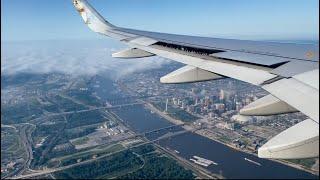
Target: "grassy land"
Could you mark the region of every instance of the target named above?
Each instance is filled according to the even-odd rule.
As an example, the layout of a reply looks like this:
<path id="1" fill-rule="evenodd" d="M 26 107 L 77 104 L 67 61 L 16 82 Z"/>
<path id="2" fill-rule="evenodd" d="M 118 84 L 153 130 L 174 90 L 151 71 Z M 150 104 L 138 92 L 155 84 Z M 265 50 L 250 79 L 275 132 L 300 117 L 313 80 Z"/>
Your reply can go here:
<path id="1" fill-rule="evenodd" d="M 145 164 L 142 168 L 134 172 L 131 172 L 126 174 L 122 176 L 117 177 L 117 178 L 122 179 L 194 179 L 195 177 L 192 171 L 186 169 L 179 164 L 173 159 L 164 155 L 161 153 L 155 150 L 153 146 L 149 144 L 141 148 L 133 149 L 133 151 L 141 155 L 144 160 Z"/>
<path id="2" fill-rule="evenodd" d="M 68 121 L 67 128 L 73 128 L 81 126 L 89 125 L 103 122 L 106 120 L 102 115 L 100 111 L 99 110 L 96 110 L 92 111 L 79 113 L 75 113 L 67 116 Z"/>
<path id="3" fill-rule="evenodd" d="M 226 136 L 219 136 L 218 139 L 219 140 L 226 143 L 230 143 L 231 141 L 231 139 Z"/>
<path id="4" fill-rule="evenodd" d="M 39 117 L 43 112 L 43 111 L 38 101 L 35 98 L 30 100 L 27 102 L 15 105 L 9 106 L 1 106 L 1 123 L 6 124 L 10 124 L 23 123 L 33 118 Z"/>
<path id="5" fill-rule="evenodd" d="M 54 173 L 54 176 L 59 179 L 80 178 L 78 179 L 88 178 L 92 179 L 94 178 L 103 177 L 107 175 L 108 177 L 117 176 L 117 174 L 122 172 L 125 171 L 130 171 L 139 167 L 143 165 L 143 161 L 138 157 L 134 154 L 128 150 L 127 151 L 123 151 L 119 153 L 113 154 L 115 155 L 105 157 L 101 159 L 92 162 L 92 163 L 80 165 L 63 171 Z"/>
<path id="6" fill-rule="evenodd" d="M 73 101 L 63 97 L 59 95 L 57 95 L 51 99 L 53 101 L 58 105 L 60 109 L 64 109 L 62 110 L 66 112 L 72 111 L 75 111 L 87 109 L 86 107 L 80 104 L 78 104 L 74 102 Z"/>
<path id="7" fill-rule="evenodd" d="M 99 147 L 92 149 L 87 150 L 79 152 L 69 155 L 56 158 L 53 159 L 49 161 L 48 166 L 48 167 L 52 167 L 57 164 L 64 166 L 70 165 L 76 163 L 79 159 L 82 161 L 84 161 L 92 158 L 95 156 L 96 158 L 104 155 L 112 153 L 118 151 L 122 150 L 124 147 L 120 144 L 113 144 L 115 145 L 110 145 Z"/>
<path id="8" fill-rule="evenodd" d="M 100 106 L 102 105 L 100 101 L 93 96 L 92 95 L 90 91 L 71 90 L 67 93 L 68 95 L 68 96 L 72 97 L 85 104 L 93 106 Z"/>
<path id="9" fill-rule="evenodd" d="M 91 163 L 77 166 L 54 174 L 55 177 L 64 179 L 67 178 L 100 178 L 105 179 L 109 178 L 124 179 L 189 179 L 195 178 L 192 171 L 186 169 L 180 165 L 174 160 L 157 151 L 153 145 L 148 144 L 137 147 L 119 152 L 110 156 L 105 157 L 97 160 Z M 76 155 L 77 159 L 80 154 Z M 81 156 L 83 157 L 83 153 Z"/>
<path id="10" fill-rule="evenodd" d="M 50 160 L 54 158 L 59 157 L 78 152 L 73 145 L 77 145 L 85 143 L 89 139 L 85 136 L 95 131 L 100 124 L 106 120 L 100 111 L 89 111 L 91 112 L 76 113 L 66 116 L 65 118 L 58 116 L 53 117 L 44 123 L 37 125 L 35 130 L 32 136 L 34 140 L 40 138 L 47 137 L 45 143 L 40 147 L 35 149 L 34 156 L 32 163 L 35 167 L 43 164 L 47 164 Z M 71 139 L 75 139 L 77 138 L 81 138 L 71 144 L 60 149 L 55 150 L 54 148 L 59 145 L 70 143 L 69 140 Z M 40 162 L 40 157 L 44 157 Z"/>
<path id="11" fill-rule="evenodd" d="M 18 159 L 26 159 L 26 153 L 24 149 L 24 147 L 16 131 L 12 128 L 7 128 L 2 127 L 1 130 L 1 167 L 4 166 L 6 166 L 8 163 L 16 161 Z M 1 173 L 1 177 L 2 177 L 14 170 L 12 169 L 8 169 L 8 171 L 6 172 Z M 20 161 L 20 165 L 16 165 L 16 167 L 19 167 L 20 166 L 23 161 L 21 163 Z"/>
<path id="12" fill-rule="evenodd" d="M 168 115 L 176 119 L 178 119 L 184 122 L 188 123 L 193 122 L 198 119 L 196 116 L 194 116 L 191 114 L 182 109 L 171 106 L 173 105 L 168 104 Z M 165 103 L 161 102 L 156 102 L 152 103 L 156 108 L 162 111 L 166 110 L 165 109 Z"/>
<path id="13" fill-rule="evenodd" d="M 90 139 L 87 137 L 82 137 L 80 138 L 79 138 L 73 141 L 72 142 L 73 145 L 79 145 L 84 144 Z"/>
<path id="14" fill-rule="evenodd" d="M 292 163 L 301 165 L 309 169 L 311 169 L 314 164 L 315 164 L 316 160 L 315 158 L 311 158 L 307 159 L 300 159 L 286 160 Z"/>
<path id="15" fill-rule="evenodd" d="M 24 147 L 20 140 L 20 139 L 17 133 L 14 129 L 10 128 L 1 128 L 1 162 L 6 161 L 17 158 L 22 157 L 24 157 Z"/>

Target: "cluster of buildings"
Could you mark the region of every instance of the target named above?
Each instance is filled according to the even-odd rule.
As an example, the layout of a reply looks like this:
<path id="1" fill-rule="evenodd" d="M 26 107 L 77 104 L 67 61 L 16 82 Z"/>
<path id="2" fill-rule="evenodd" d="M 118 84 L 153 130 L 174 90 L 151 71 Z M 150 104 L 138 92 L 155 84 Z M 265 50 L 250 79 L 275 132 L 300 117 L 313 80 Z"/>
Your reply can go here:
<path id="1" fill-rule="evenodd" d="M 230 119 L 233 115 L 237 114 L 241 108 L 259 98 L 251 93 L 244 98 L 239 98 L 239 96 L 233 92 L 227 91 L 220 89 L 219 93 L 213 93 L 210 95 L 203 95 L 206 94 L 210 94 L 196 88 L 192 88 L 191 96 L 186 96 L 183 98 L 174 97 L 166 100 L 174 106 L 183 109 L 192 114 L 195 114 L 203 116 L 207 118 L 217 118 L 222 117 Z"/>
<path id="2" fill-rule="evenodd" d="M 148 99 L 152 101 L 165 103 L 164 111 L 170 112 L 170 108 L 182 109 L 188 113 L 200 118 L 193 123 L 194 126 L 200 126 L 206 129 L 207 136 L 218 137 L 225 137 L 229 143 L 242 149 L 249 149 L 254 151 L 265 142 L 268 138 L 273 136 L 296 123 L 301 119 L 306 119 L 299 113 L 265 117 L 251 116 L 243 116 L 238 113 L 243 107 L 268 94 L 265 90 L 233 79 L 227 79 L 187 84 L 180 84 L 176 85 L 172 84 L 161 84 L 157 78 L 168 72 L 156 71 L 149 71 L 151 72 L 136 73 L 124 80 L 127 87 L 138 95 L 143 96 L 155 96 Z M 178 68 L 173 66 L 172 68 Z"/>
<path id="3" fill-rule="evenodd" d="M 102 130 L 104 131 L 106 135 L 110 136 L 114 136 L 122 133 L 127 132 L 127 129 L 121 126 L 119 126 L 116 122 L 112 121 L 108 121 L 106 122 L 98 128 L 98 130 Z"/>
<path id="4" fill-rule="evenodd" d="M 70 80 L 70 76 L 58 74 L 54 73 L 46 75 L 39 75 L 32 78 L 23 83 L 19 84 L 12 85 L 4 83 L 4 87 L 1 88 L 1 105 L 12 106 L 19 105 L 23 103 L 27 103 L 32 102 L 32 98 L 44 97 L 49 96 L 55 95 L 59 93 L 68 88 L 68 84 Z M 25 79 L 18 79 L 18 82 Z M 13 81 L 12 83 L 17 83 Z"/>

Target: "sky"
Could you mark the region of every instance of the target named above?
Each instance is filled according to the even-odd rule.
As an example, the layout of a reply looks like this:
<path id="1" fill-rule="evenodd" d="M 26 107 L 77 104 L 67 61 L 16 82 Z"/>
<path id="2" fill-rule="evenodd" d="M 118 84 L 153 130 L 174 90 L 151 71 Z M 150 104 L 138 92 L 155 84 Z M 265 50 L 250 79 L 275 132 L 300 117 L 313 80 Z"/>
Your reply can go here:
<path id="1" fill-rule="evenodd" d="M 319 40 L 319 0 L 89 0 L 90 3 L 110 22 L 118 26 L 144 30 L 180 34 L 240 39 L 263 40 Z M 70 0 L 1 0 L 1 35 L 2 41 L 48 40 L 85 39 L 104 39 L 104 37 L 93 32 L 88 29 L 74 8 Z"/>
<path id="2" fill-rule="evenodd" d="M 136 72 L 141 72 L 145 70 L 156 69 L 168 64 L 172 61 L 158 57 L 154 57 L 138 59 L 116 59 L 111 57 L 112 53 L 128 48 L 121 43 L 92 32 L 84 23 L 70 0 L 1 0 L 1 75 L 13 75 L 21 73 L 62 73 L 76 76 L 102 74 L 111 79 L 118 79 Z M 90 0 L 92 4 L 109 22 L 121 27 L 178 34 L 241 39 L 262 40 L 313 40 L 318 39 L 319 26 L 318 21 L 318 0 Z"/>

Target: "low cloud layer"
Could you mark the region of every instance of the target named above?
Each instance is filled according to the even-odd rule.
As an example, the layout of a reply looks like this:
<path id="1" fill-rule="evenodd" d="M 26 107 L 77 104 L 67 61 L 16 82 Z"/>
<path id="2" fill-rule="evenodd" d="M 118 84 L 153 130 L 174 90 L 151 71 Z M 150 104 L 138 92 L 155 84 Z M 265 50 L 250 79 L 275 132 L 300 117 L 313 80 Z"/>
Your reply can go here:
<path id="1" fill-rule="evenodd" d="M 2 42 L 1 67 L 1 72 L 3 75 L 7 75 L 25 72 L 30 73 L 45 73 L 56 72 L 74 75 L 74 76 L 81 75 L 93 75 L 103 73 L 113 79 L 117 79 L 123 76 L 131 73 L 148 69 L 152 69 L 159 68 L 163 65 L 169 63 L 170 61 L 162 58 L 156 57 L 137 59 L 115 59 L 111 57 L 111 53 L 127 48 L 126 46 L 110 40 L 100 41 L 83 41 L 72 40 L 68 41 L 48 41 L 26 42 Z"/>

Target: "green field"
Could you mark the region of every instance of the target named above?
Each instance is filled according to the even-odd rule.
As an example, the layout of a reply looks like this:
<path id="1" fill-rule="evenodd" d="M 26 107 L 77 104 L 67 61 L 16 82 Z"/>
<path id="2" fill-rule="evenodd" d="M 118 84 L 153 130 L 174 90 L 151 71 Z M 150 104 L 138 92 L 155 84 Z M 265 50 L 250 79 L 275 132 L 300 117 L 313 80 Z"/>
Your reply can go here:
<path id="1" fill-rule="evenodd" d="M 79 159 L 82 161 L 92 159 L 93 156 L 98 157 L 112 153 L 118 151 L 123 150 L 124 147 L 120 144 L 115 144 L 113 145 L 109 145 L 96 147 L 96 148 L 78 152 L 74 153 L 70 155 L 63 156 L 52 159 L 48 162 L 48 167 L 52 167 L 56 165 L 57 164 L 64 166 L 70 165 L 76 163 Z"/>
<path id="2" fill-rule="evenodd" d="M 100 101 L 92 95 L 90 91 L 71 90 L 68 92 L 68 96 L 72 97 L 85 104 L 93 106 L 100 106 L 102 105 Z"/>
<path id="3" fill-rule="evenodd" d="M 1 165 L 7 165 L 9 162 L 14 161 L 18 159 L 26 159 L 26 152 L 25 152 L 23 144 L 21 142 L 19 137 L 17 133 L 13 128 L 5 127 L 1 127 Z M 5 175 L 7 173 L 1 173 L 1 177 Z M 13 169 L 9 169 L 9 173 L 11 170 Z"/>
<path id="4" fill-rule="evenodd" d="M 84 112 L 80 113 L 76 113 L 69 115 L 67 115 L 68 125 L 67 123 L 67 128 L 73 128 L 81 126 L 89 125 L 99 123 L 106 121 L 105 117 L 103 116 L 99 110 L 95 110 L 93 111 Z"/>
<path id="5" fill-rule="evenodd" d="M 316 163 L 316 159 L 314 158 L 311 158 L 307 159 L 300 159 L 286 160 L 292 163 L 298 164 L 303 166 L 307 168 L 312 168 L 312 166 Z"/>
<path id="6" fill-rule="evenodd" d="M 54 176 L 59 179 L 59 178 L 63 179 L 72 178 L 70 179 L 79 178 L 88 178 L 92 179 L 97 178 L 105 179 L 109 178 L 124 179 L 172 179 L 191 179 L 195 178 L 191 170 L 187 170 L 171 158 L 166 156 L 162 153 L 155 149 L 153 145 L 148 144 L 137 147 L 119 152 L 111 155 L 112 156 L 103 157 L 87 164 L 83 164 L 63 171 L 54 173 Z M 86 156 L 85 154 L 79 154 L 71 159 L 75 159 Z"/>
<path id="7" fill-rule="evenodd" d="M 182 109 L 171 106 L 173 105 L 168 104 L 168 115 L 174 118 L 182 121 L 188 123 L 193 122 L 198 119 L 197 117 L 189 113 Z M 165 103 L 161 102 L 156 102 L 152 103 L 156 108 L 162 111 L 166 110 L 165 109 Z"/>
<path id="8" fill-rule="evenodd" d="M 119 153 L 96 160 L 91 163 L 85 164 L 80 165 L 63 171 L 54 173 L 54 176 L 59 179 L 73 179 L 77 178 L 82 179 L 90 178 L 90 179 L 102 177 L 111 177 L 116 176 L 124 171 L 130 171 L 139 167 L 143 165 L 143 161 L 138 157 L 136 155 L 129 151 L 124 151 Z"/>
<path id="9" fill-rule="evenodd" d="M 35 118 L 39 117 L 43 112 L 41 106 L 38 101 L 34 98 L 35 99 L 30 99 L 29 102 L 25 102 L 23 103 L 10 106 L 1 106 L 1 123 L 6 124 L 12 124 L 23 123 Z"/>
<path id="10" fill-rule="evenodd" d="M 76 103 L 69 99 L 63 97 L 59 95 L 58 95 L 54 96 L 54 97 L 49 100 L 51 100 L 56 103 L 59 107 L 61 109 L 65 112 L 76 111 L 87 109 L 86 107 L 80 104 Z"/>
<path id="11" fill-rule="evenodd" d="M 79 138 L 74 141 L 72 141 L 72 144 L 75 145 L 79 145 L 87 143 L 89 139 L 88 137 L 83 137 Z"/>
<path id="12" fill-rule="evenodd" d="M 134 172 L 131 172 L 121 176 L 120 176 L 116 178 L 123 179 L 194 179 L 195 177 L 192 171 L 186 169 L 182 166 L 175 160 L 157 151 L 155 151 L 155 148 L 151 145 L 145 145 L 144 147 L 135 149 L 132 151 L 138 152 L 136 153 L 140 152 L 144 160 L 145 164 L 142 168 Z"/>

